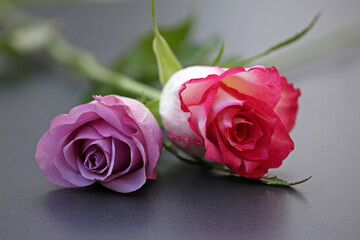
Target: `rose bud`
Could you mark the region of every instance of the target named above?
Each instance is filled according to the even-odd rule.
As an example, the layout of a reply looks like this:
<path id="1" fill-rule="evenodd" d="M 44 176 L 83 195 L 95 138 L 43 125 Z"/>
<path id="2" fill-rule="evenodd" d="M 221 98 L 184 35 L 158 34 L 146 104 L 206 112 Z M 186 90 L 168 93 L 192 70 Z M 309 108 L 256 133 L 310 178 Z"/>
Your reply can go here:
<path id="1" fill-rule="evenodd" d="M 156 174 L 155 170 L 162 147 L 162 133 L 153 115 L 142 103 L 132 99 L 113 95 L 103 97 L 94 95 L 95 100 L 89 103 L 78 106 L 72 109 L 69 114 L 63 114 L 56 117 L 52 120 L 50 128 L 41 138 L 38 142 L 35 157 L 39 166 L 43 171 L 46 178 L 51 182 L 62 187 L 74 188 L 87 186 L 97 182 L 112 190 L 123 193 L 133 192 L 145 184 L 146 179 L 156 179 Z"/>
<path id="2" fill-rule="evenodd" d="M 244 177 L 255 178 L 263 177 L 267 173 L 269 168 L 277 168 L 294 148 L 294 144 L 288 133 L 294 126 L 298 107 L 297 100 L 300 95 L 300 89 L 294 89 L 293 85 L 288 83 L 285 77 L 280 76 L 276 68 L 266 68 L 262 66 L 257 66 L 247 69 L 240 67 L 231 68 L 226 70 L 219 67 L 193 66 L 176 72 L 169 80 L 164 88 L 160 102 L 160 114 L 169 137 L 179 148 L 193 156 L 202 156 L 206 158 L 225 165 L 234 172 Z"/>

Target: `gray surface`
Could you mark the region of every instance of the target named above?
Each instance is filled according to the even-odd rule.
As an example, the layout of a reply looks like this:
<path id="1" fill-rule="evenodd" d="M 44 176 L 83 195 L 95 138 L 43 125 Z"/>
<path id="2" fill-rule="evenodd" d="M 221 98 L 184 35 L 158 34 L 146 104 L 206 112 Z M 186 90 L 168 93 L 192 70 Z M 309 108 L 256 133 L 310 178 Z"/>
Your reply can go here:
<path id="1" fill-rule="evenodd" d="M 211 239 L 358 239 L 360 234 L 359 222 L 360 212 L 360 192 L 358 188 L 360 164 L 358 150 L 360 142 L 359 124 L 360 120 L 359 96 L 360 82 L 358 71 L 360 64 L 360 45 L 335 55 L 303 65 L 283 73 L 302 90 L 299 115 L 296 127 L 292 133 L 296 148 L 281 168 L 270 172 L 288 179 L 295 180 L 312 175 L 312 179 L 308 182 L 290 189 L 265 186 L 233 177 L 219 176 L 185 164 L 164 153 L 158 165 L 158 180 L 147 185 L 136 193 L 126 195 L 114 193 L 99 186 L 94 186 L 81 189 L 61 189 L 47 182 L 36 164 L 34 157 L 36 142 L 48 128 L 51 119 L 58 114 L 68 112 L 77 102 L 84 85 L 72 81 L 68 75 L 55 71 L 39 74 L 28 79 L 20 85 L 1 85 L 0 90 L 1 129 L 0 142 L 0 239 Z M 95 48 L 91 40 L 75 31 L 84 31 L 86 24 L 73 21 L 74 27 L 65 31 L 68 37 L 84 47 Z M 78 5 L 69 13 L 72 7 L 66 6 L 58 9 L 57 15 L 68 16 L 68 20 L 81 20 L 81 9 L 96 12 L 98 5 Z M 110 57 L 111 47 L 122 48 L 115 44 L 117 37 L 109 36 L 108 44 L 102 45 L 98 42 L 97 51 L 105 62 Z M 95 26 L 121 19 L 113 16 L 115 10 L 105 17 L 105 23 L 92 20 Z M 104 38 L 105 30 L 100 27 L 93 32 L 95 39 Z M 55 14 L 41 8 L 31 10 L 46 15 Z M 133 31 L 126 39 L 136 36 L 137 29 Z M 105 7 L 100 14 L 114 7 Z M 120 24 L 124 30 L 129 22 Z M 141 11 L 146 11 L 145 5 Z"/>

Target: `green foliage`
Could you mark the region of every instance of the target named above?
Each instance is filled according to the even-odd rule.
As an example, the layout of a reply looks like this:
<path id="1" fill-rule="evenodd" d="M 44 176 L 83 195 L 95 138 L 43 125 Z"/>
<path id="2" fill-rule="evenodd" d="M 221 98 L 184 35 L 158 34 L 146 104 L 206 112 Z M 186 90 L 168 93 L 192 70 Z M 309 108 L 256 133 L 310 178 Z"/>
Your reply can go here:
<path id="1" fill-rule="evenodd" d="M 154 101 L 150 101 L 145 104 L 145 105 L 150 111 L 154 116 L 161 127 L 162 123 L 162 119 L 159 112 L 159 100 L 152 100 Z"/>
<path id="2" fill-rule="evenodd" d="M 164 148 L 180 160 L 187 163 L 204 167 L 228 174 L 232 176 L 241 177 L 232 171 L 224 165 L 204 158 L 202 157 L 194 157 L 190 156 L 188 157 L 184 157 L 180 155 L 177 148 L 170 142 L 164 142 Z M 272 177 L 264 177 L 255 179 L 251 179 L 257 181 L 263 184 L 270 185 L 274 186 L 289 187 L 303 183 L 307 181 L 311 178 L 311 176 L 307 178 L 300 181 L 294 182 L 290 182 L 281 179 L 276 176 Z"/>
<path id="3" fill-rule="evenodd" d="M 159 31 L 166 40 L 169 46 L 177 57 L 182 66 L 201 65 L 208 64 L 207 60 L 217 47 L 220 41 L 218 37 L 211 37 L 202 43 L 195 43 L 192 39 L 191 35 L 192 35 L 195 23 L 195 19 L 192 15 L 188 15 L 183 21 L 173 26 L 165 28 L 160 28 Z M 152 47 L 154 37 L 154 33 L 152 32 L 143 36 L 126 52 L 118 57 L 113 64 L 113 70 L 124 73 L 132 78 L 142 82 L 154 85 L 159 82 L 157 63 Z"/>
<path id="4" fill-rule="evenodd" d="M 222 41 L 221 46 L 219 50 L 218 54 L 214 60 L 212 64 L 212 66 L 216 66 L 219 62 L 222 56 L 224 49 L 224 41 Z"/>
<path id="5" fill-rule="evenodd" d="M 257 179 L 258 180 L 263 183 L 268 185 L 281 186 L 287 187 L 290 186 L 297 185 L 303 183 L 307 181 L 311 178 L 311 176 L 307 178 L 300 181 L 294 182 L 288 182 L 279 178 L 276 176 L 272 177 L 265 177 Z"/>
<path id="6" fill-rule="evenodd" d="M 248 58 L 240 60 L 234 61 L 228 61 L 224 63 L 222 63 L 222 66 L 230 68 L 230 67 L 241 66 L 246 66 L 254 61 L 271 53 L 276 50 L 280 49 L 291 44 L 300 39 L 308 33 L 313 27 L 318 20 L 321 14 L 319 12 L 313 19 L 307 27 L 300 32 L 296 34 L 288 39 L 277 44 L 271 47 L 265 51 Z"/>
<path id="7" fill-rule="evenodd" d="M 159 78 L 161 83 L 165 85 L 166 83 L 174 73 L 182 69 L 182 67 L 180 63 L 174 54 L 166 41 L 160 33 L 157 26 L 155 16 L 155 11 L 154 0 L 152 0 L 152 6 L 151 4 L 154 36 L 153 45 L 153 50 L 155 54 L 157 62 Z"/>
<path id="8" fill-rule="evenodd" d="M 142 92 L 141 99 L 138 100 L 145 105 L 150 111 L 152 113 L 159 124 L 160 125 L 162 125 L 162 119 L 159 112 L 159 105 L 160 101 L 159 99 L 155 100 L 151 100 L 149 101 L 144 92 L 143 94 Z"/>

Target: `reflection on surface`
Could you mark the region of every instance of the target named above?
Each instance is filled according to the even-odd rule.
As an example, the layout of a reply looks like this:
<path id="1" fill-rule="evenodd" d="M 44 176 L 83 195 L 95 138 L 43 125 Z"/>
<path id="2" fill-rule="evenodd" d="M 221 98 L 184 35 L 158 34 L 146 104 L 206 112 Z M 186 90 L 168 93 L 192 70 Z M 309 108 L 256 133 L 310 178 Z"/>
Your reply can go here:
<path id="1" fill-rule="evenodd" d="M 100 185 L 96 185 L 81 189 L 62 189 L 49 192 L 42 201 L 48 216 L 46 224 L 52 229 L 54 224 L 64 231 L 77 235 L 93 237 L 105 234 L 118 234 L 123 236 L 134 237 L 146 234 L 151 238 L 181 238 L 188 237 L 195 238 L 206 235 L 211 239 L 223 236 L 249 235 L 254 237 L 263 236 L 279 235 L 286 226 L 288 200 L 293 199 L 304 202 L 303 196 L 294 189 L 265 186 L 253 181 L 245 180 L 237 177 L 219 176 L 199 168 L 183 164 L 170 159 L 166 169 L 159 169 L 158 181 L 148 183 L 140 191 L 126 195 L 109 191 Z"/>
<path id="2" fill-rule="evenodd" d="M 77 189 L 65 189 L 55 190 L 48 193 L 43 200 L 43 204 L 48 215 L 48 224 L 55 224 L 67 231 L 77 234 L 93 235 L 109 232 L 117 231 L 122 232 L 126 229 L 138 226 L 145 227 L 150 217 L 150 209 L 152 205 L 151 201 L 147 196 L 146 192 L 151 190 L 153 182 L 149 182 L 143 189 L 134 193 L 124 195 L 112 191 L 99 184 L 95 184 L 89 187 Z"/>

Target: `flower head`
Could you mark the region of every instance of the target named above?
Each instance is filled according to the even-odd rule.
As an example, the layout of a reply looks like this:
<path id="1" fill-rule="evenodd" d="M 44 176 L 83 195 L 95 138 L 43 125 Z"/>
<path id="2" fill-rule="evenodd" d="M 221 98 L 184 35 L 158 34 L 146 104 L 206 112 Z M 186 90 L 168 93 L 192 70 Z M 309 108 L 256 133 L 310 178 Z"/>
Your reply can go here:
<path id="1" fill-rule="evenodd" d="M 288 133 L 294 126 L 297 110 L 297 99 L 300 95 L 299 89 L 294 89 L 292 85 L 288 83 L 285 77 L 280 76 L 276 68 L 266 68 L 262 66 L 257 66 L 247 69 L 240 67 L 225 69 L 217 67 L 196 66 L 184 69 L 175 73 L 165 86 L 160 103 L 160 112 L 169 137 L 174 143 L 189 154 L 197 156 L 203 156 L 216 162 L 224 164 L 234 172 L 242 176 L 253 178 L 263 177 L 269 168 L 277 168 L 294 148 L 294 144 Z"/>
<path id="2" fill-rule="evenodd" d="M 56 117 L 52 120 L 50 128 L 41 138 L 38 143 L 35 157 L 46 178 L 51 182 L 62 187 L 81 187 L 90 185 L 95 182 L 99 182 L 106 187 L 118 192 L 128 193 L 137 190 L 145 183 L 147 178 L 152 179 L 156 178 L 155 168 L 162 148 L 162 133 L 155 119 L 148 109 L 141 103 L 133 99 L 112 95 L 103 97 L 94 95 L 94 101 L 73 108 L 69 114 L 63 114 Z"/>

